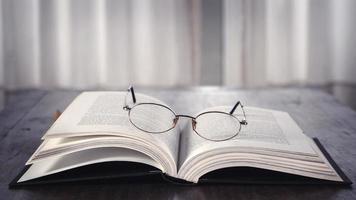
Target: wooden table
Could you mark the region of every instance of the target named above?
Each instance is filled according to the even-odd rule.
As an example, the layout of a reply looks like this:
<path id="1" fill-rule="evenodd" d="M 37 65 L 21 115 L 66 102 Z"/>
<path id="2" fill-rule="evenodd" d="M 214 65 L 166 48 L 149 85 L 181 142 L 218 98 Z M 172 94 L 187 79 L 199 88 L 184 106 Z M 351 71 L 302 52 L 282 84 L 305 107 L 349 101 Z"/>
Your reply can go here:
<path id="1" fill-rule="evenodd" d="M 32 187 L 16 190 L 8 190 L 8 184 L 23 167 L 25 162 L 40 144 L 40 138 L 52 123 L 52 116 L 56 109 L 62 110 L 81 92 L 77 91 L 62 91 L 23 90 L 14 92 L 10 103 L 0 114 L 0 199 L 129 199 L 241 199 L 356 199 L 356 191 L 353 186 L 349 187 L 311 185 L 307 186 L 267 185 L 210 185 L 189 187 L 166 184 L 96 184 L 48 185 L 37 187 Z M 318 137 L 326 149 L 341 168 L 352 181 L 356 183 L 356 113 L 346 106 L 341 104 L 331 96 L 316 89 L 290 88 L 280 88 L 264 90 L 260 89 L 250 90 L 239 90 L 223 88 L 192 88 L 171 90 L 137 89 L 137 92 L 142 92 L 159 98 L 171 105 L 179 113 L 192 114 L 209 106 L 226 104 L 232 105 L 238 98 L 247 105 L 281 110 L 289 112 L 306 134 L 312 137 Z"/>

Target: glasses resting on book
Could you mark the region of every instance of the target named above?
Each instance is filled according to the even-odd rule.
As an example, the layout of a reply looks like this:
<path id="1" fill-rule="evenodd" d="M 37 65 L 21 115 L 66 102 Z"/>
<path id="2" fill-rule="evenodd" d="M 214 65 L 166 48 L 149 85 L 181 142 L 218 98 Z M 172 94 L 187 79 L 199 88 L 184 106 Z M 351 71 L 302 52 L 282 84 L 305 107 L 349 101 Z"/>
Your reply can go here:
<path id="1" fill-rule="evenodd" d="M 140 103 L 136 103 L 136 96 L 132 86 L 129 88 L 125 98 L 125 104 L 122 108 L 128 112 L 129 121 L 138 129 L 145 132 L 156 134 L 163 133 L 175 128 L 180 117 L 190 118 L 192 121 L 192 127 L 195 133 L 206 140 L 215 141 L 225 141 L 233 138 L 238 135 L 241 129 L 241 125 L 247 125 L 246 117 L 243 105 L 238 101 L 233 107 L 229 113 L 221 111 L 208 111 L 201 113 L 195 117 L 187 115 L 177 115 L 173 110 L 166 106 L 158 103 L 148 102 Z M 240 107 L 242 112 L 240 116 L 234 114 L 237 107 Z M 131 95 L 132 105 L 128 106 L 128 99 Z"/>

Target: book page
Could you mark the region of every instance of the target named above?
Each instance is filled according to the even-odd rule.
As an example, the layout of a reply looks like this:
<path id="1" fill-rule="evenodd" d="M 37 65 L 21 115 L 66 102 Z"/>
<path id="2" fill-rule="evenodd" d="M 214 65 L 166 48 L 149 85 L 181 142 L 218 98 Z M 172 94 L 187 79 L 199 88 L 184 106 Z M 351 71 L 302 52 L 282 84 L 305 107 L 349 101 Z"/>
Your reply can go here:
<path id="1" fill-rule="evenodd" d="M 96 163 L 100 163 L 112 161 L 126 161 L 143 163 L 158 168 L 158 169 L 162 167 L 159 164 L 146 155 L 129 149 L 123 148 L 101 148 L 99 149 L 91 149 L 74 153 L 68 155 L 56 157 L 52 157 L 42 161 L 37 162 L 31 165 L 24 175 L 20 178 L 18 182 L 21 182 L 33 179 L 60 172 L 64 171 L 78 167 L 92 164 Z"/>
<path id="2" fill-rule="evenodd" d="M 128 111 L 123 110 L 126 92 L 84 92 L 73 101 L 43 137 L 44 139 L 70 137 L 85 136 L 101 136 L 106 135 L 126 137 L 137 138 L 144 140 L 152 144 L 161 149 L 160 151 L 162 155 L 167 154 L 170 160 L 177 161 L 178 151 L 179 131 L 175 129 L 159 134 L 153 134 L 142 131 L 133 126 L 129 119 Z M 149 128 L 153 126 L 165 126 L 161 124 L 153 124 L 151 119 L 160 118 L 164 119 L 167 118 L 166 113 L 157 109 L 150 112 L 142 113 L 140 117 L 145 125 Z M 136 93 L 137 103 L 153 103 L 164 104 L 163 102 L 148 96 Z"/>
<path id="3" fill-rule="evenodd" d="M 245 107 L 246 116 L 248 123 L 247 125 L 242 125 L 240 131 L 236 137 L 226 141 L 216 142 L 207 140 L 197 135 L 192 129 L 190 124 L 187 125 L 182 133 L 181 140 L 181 144 L 179 161 L 181 165 L 191 157 L 202 153 L 219 149 L 225 149 L 232 148 L 264 150 L 272 152 L 284 152 L 309 155 L 315 155 L 315 151 L 310 146 L 308 138 L 302 133 L 302 131 L 294 121 L 287 113 L 283 112 L 251 107 Z M 208 109 L 205 111 L 214 110 L 229 112 L 231 107 L 217 107 Z M 236 117 L 241 118 L 242 113 L 236 112 Z M 221 127 L 223 133 L 227 127 Z M 215 120 L 212 117 L 212 122 Z"/>
<path id="4" fill-rule="evenodd" d="M 197 182 L 201 176 L 211 171 L 224 168 L 235 167 L 252 167 L 288 173 L 321 179 L 336 181 L 343 181 L 340 178 L 320 152 L 316 151 L 310 138 L 305 135 L 293 119 L 285 112 L 249 107 L 245 107 L 246 115 L 248 124 L 242 126 L 237 136 L 225 141 L 216 142 L 207 140 L 201 137 L 193 131 L 191 125 L 186 126 L 182 134 L 179 161 L 179 168 L 178 177 L 193 182 Z M 202 124 L 209 128 L 205 130 L 201 126 L 198 130 L 207 134 L 211 134 L 208 130 L 218 126 L 216 134 L 224 134 L 233 132 L 231 124 L 227 123 L 221 123 L 217 116 L 211 115 L 211 119 L 207 118 Z M 205 111 L 218 111 L 229 112 L 231 107 L 213 107 Z M 241 119 L 241 113 L 237 112 L 235 116 Z M 199 117 L 196 122 L 199 124 Z"/>

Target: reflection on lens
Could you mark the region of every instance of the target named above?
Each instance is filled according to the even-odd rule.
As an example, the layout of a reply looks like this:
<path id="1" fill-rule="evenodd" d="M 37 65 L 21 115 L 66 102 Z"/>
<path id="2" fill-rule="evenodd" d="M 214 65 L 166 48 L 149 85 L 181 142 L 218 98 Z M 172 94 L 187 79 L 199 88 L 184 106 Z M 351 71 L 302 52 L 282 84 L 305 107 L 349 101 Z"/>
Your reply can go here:
<path id="1" fill-rule="evenodd" d="M 196 118 L 196 126 L 195 131 L 202 137 L 206 139 L 216 141 L 220 141 L 230 139 L 238 134 L 240 130 L 240 124 L 237 118 L 227 113 L 220 112 L 216 111 L 211 111 L 213 112 L 207 112 L 200 115 Z"/>
<path id="2" fill-rule="evenodd" d="M 130 111 L 130 115 L 129 115 L 131 123 L 139 129 L 143 130 L 144 131 L 152 133 L 161 133 L 167 131 L 172 128 L 174 127 L 174 121 L 175 115 L 171 110 L 167 108 L 162 105 L 149 103 L 142 103 L 133 107 Z"/>

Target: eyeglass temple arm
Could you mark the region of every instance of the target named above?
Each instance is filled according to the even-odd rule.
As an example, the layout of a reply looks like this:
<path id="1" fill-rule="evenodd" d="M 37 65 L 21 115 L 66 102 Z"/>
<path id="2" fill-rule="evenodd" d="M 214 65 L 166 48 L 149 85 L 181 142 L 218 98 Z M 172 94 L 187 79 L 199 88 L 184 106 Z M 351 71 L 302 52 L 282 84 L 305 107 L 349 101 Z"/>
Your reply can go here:
<path id="1" fill-rule="evenodd" d="M 244 118 L 240 123 L 244 125 L 247 125 L 247 122 L 245 112 L 243 106 L 240 101 L 237 101 L 237 102 L 229 113 L 231 115 L 235 112 L 236 108 L 240 105 L 241 108 L 244 116 Z"/>
<path id="2" fill-rule="evenodd" d="M 130 91 L 132 97 L 133 103 L 136 103 L 136 99 L 133 86 L 130 86 L 128 89 L 128 91 Z"/>
<path id="3" fill-rule="evenodd" d="M 127 98 L 130 92 L 132 99 L 132 100 L 134 104 L 136 103 L 136 99 L 133 87 L 134 86 L 130 86 L 127 90 L 128 93 L 127 93 L 125 97 L 123 109 L 126 110 L 128 110 L 132 109 L 128 106 L 127 102 Z"/>
<path id="4" fill-rule="evenodd" d="M 240 101 L 237 101 L 237 102 L 229 113 L 231 116 L 233 114 L 237 107 L 240 103 Z"/>

